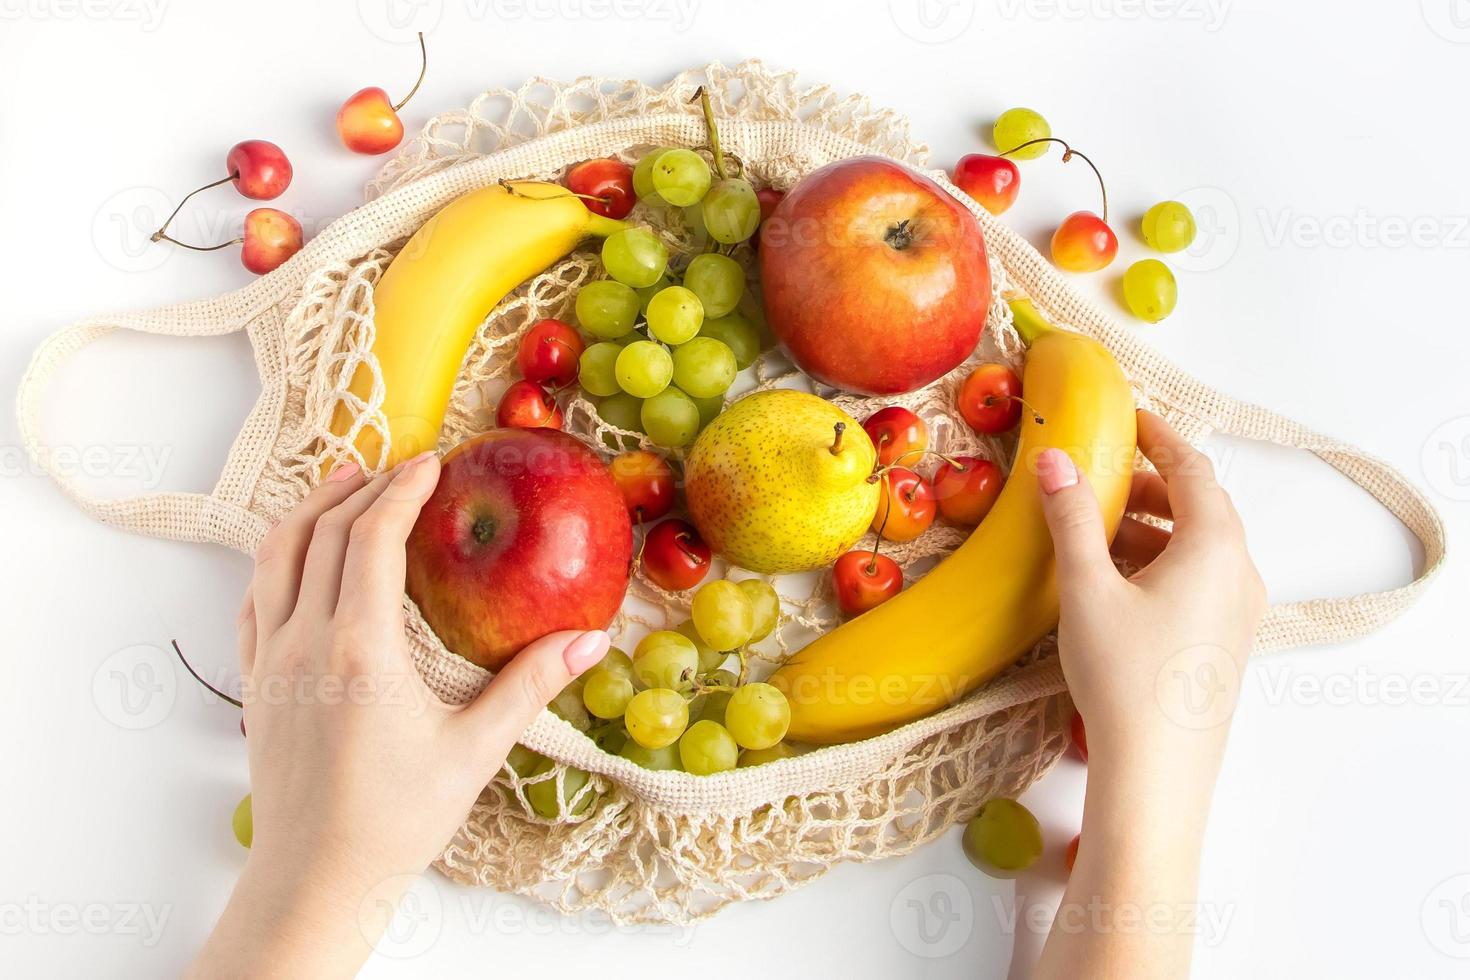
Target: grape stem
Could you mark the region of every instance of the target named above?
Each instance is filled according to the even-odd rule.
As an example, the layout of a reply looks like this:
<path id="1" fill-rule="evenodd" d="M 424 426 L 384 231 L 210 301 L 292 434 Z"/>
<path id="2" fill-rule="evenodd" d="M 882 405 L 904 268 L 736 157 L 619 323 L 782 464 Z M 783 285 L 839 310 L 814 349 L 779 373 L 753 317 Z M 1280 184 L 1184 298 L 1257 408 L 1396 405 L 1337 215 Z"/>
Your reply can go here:
<path id="1" fill-rule="evenodd" d="M 723 180 L 727 177 L 724 161 L 724 157 L 719 143 L 718 132 L 711 101 L 705 88 L 702 84 L 690 100 L 691 103 L 696 101 L 700 102 L 708 131 L 715 171 L 719 178 Z"/>
<path id="2" fill-rule="evenodd" d="M 1093 171 L 1097 178 L 1101 189 L 1102 203 L 1102 221 L 1107 224 L 1109 210 L 1106 186 L 1100 171 L 1090 158 L 1082 152 L 1074 150 L 1067 142 L 1059 138 L 1051 137 L 1043 137 L 1027 141 L 1007 150 L 1001 151 L 1000 156 L 1006 156 L 1031 146 L 1046 143 L 1057 143 L 1065 149 L 1062 158 L 1063 163 L 1069 162 L 1073 156 L 1079 157 L 1085 161 Z"/>
<path id="3" fill-rule="evenodd" d="M 241 701 L 224 693 L 212 685 L 196 672 L 183 653 L 176 639 L 173 639 L 171 644 L 181 662 L 189 673 L 199 684 L 222 700 L 238 708 L 244 708 Z"/>
<path id="4" fill-rule="evenodd" d="M 421 50 L 421 68 L 418 78 L 411 89 L 404 98 L 392 106 L 394 112 L 399 111 L 418 91 L 426 75 L 427 57 L 425 41 L 423 32 L 418 32 L 418 40 Z"/>

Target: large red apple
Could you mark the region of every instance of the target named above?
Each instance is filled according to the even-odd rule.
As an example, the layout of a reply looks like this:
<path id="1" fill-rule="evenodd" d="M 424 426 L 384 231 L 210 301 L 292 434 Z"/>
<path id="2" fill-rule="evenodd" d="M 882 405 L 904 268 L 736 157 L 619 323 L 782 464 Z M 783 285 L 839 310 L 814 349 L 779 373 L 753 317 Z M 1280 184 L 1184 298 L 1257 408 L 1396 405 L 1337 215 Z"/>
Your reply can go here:
<path id="1" fill-rule="evenodd" d="M 499 669 L 529 642 L 557 630 L 606 628 L 620 607 L 628 585 L 632 543 L 631 525 L 624 499 L 600 458 L 576 438 L 553 429 L 496 429 L 456 446 L 445 458 L 439 484 L 423 510 L 407 542 L 406 590 L 447 648 L 488 669 Z"/>
<path id="2" fill-rule="evenodd" d="M 821 382 L 863 395 L 889 395 L 918 389 L 953 369 L 972 353 L 980 338 L 992 292 L 985 244 L 977 222 L 967 209 L 932 181 L 893 162 L 877 157 L 859 157 L 830 164 L 811 173 L 783 198 L 763 227 L 760 254 L 765 307 L 770 327 L 799 368 Z"/>

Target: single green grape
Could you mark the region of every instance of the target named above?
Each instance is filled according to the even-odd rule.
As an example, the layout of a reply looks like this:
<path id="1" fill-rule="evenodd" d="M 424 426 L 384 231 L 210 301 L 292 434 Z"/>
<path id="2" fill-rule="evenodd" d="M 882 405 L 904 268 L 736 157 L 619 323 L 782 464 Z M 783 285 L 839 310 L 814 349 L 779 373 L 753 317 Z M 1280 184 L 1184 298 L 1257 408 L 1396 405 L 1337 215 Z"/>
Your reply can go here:
<path id="1" fill-rule="evenodd" d="M 596 796 L 590 792 L 578 797 L 590 778 L 586 771 L 567 766 L 562 773 L 559 788 L 557 778 L 553 776 L 526 785 L 524 789 L 527 801 L 538 815 L 549 820 L 557 819 L 567 811 L 579 816 L 589 810 Z M 551 772 L 557 764 L 548 758 L 531 776 L 540 776 Z"/>
<path id="2" fill-rule="evenodd" d="M 677 742 L 660 748 L 650 749 L 638 744 L 635 740 L 629 739 L 618 754 L 643 768 L 658 771 L 678 771 L 681 767 Z"/>
<path id="3" fill-rule="evenodd" d="M 713 238 L 723 244 L 730 245 L 745 241 L 753 235 L 760 221 L 760 205 L 754 189 L 746 179 L 736 177 L 719 180 L 711 187 L 701 203 L 705 226 Z"/>
<path id="4" fill-rule="evenodd" d="M 653 285 L 666 273 L 668 261 L 667 249 L 654 233 L 647 228 L 635 227 L 614 232 L 604 240 L 601 251 L 602 262 L 608 274 L 617 281 L 636 289 Z"/>
<path id="5" fill-rule="evenodd" d="M 620 338 L 634 329 L 639 310 L 638 296 L 629 285 L 610 279 L 595 281 L 587 284 L 578 292 L 575 303 L 576 316 L 581 326 L 596 337 L 606 340 Z"/>
<path id="6" fill-rule="evenodd" d="M 684 690 L 691 686 L 698 672 L 700 660 L 697 648 L 689 638 L 680 633 L 668 630 L 651 632 L 638 643 L 632 660 L 634 675 L 640 684 L 648 688 L 664 688 L 672 690 Z"/>
<path id="7" fill-rule="evenodd" d="M 513 745 L 506 759 L 506 766 L 516 775 L 524 778 L 528 776 L 545 760 L 544 756 L 518 743 Z"/>
<path id="8" fill-rule="evenodd" d="M 780 622 L 780 602 L 778 592 L 768 583 L 759 579 L 746 579 L 737 583 L 751 603 L 753 614 L 753 622 L 752 631 L 748 642 L 757 642 L 769 636 Z"/>
<path id="9" fill-rule="evenodd" d="M 630 737 L 641 746 L 651 749 L 657 749 L 674 744 L 688 725 L 688 709 L 684 697 L 676 691 L 663 688 L 654 688 L 637 693 L 628 705 L 624 715 L 624 720 Z"/>
<path id="10" fill-rule="evenodd" d="M 650 300 L 646 314 L 650 334 L 659 340 L 672 345 L 684 344 L 698 334 L 704 319 L 704 311 L 698 296 L 686 287 L 674 285 L 664 288 Z"/>
<path id="11" fill-rule="evenodd" d="M 1192 214 L 1187 206 L 1177 201 L 1164 201 L 1149 208 L 1143 216 L 1141 230 L 1145 243 L 1159 252 L 1172 253 L 1188 248 L 1194 240 L 1196 233 L 1196 225 Z"/>
<path id="12" fill-rule="evenodd" d="M 680 448 L 692 442 L 700 427 L 700 415 L 698 407 L 684 392 L 676 388 L 667 388 L 658 394 L 644 401 L 641 415 L 644 431 L 653 443 L 663 448 L 670 449 Z"/>
<path id="13" fill-rule="evenodd" d="M 728 652 L 716 650 L 705 642 L 695 626 L 692 619 L 687 619 L 675 627 L 675 631 L 689 639 L 694 645 L 698 656 L 699 670 L 706 673 L 717 669 L 728 658 Z"/>
<path id="14" fill-rule="evenodd" d="M 651 285 L 635 290 L 639 298 L 640 304 L 640 313 L 646 317 L 649 304 L 654 296 L 667 287 L 675 284 L 673 278 L 667 272 Z"/>
<path id="15" fill-rule="evenodd" d="M 724 394 L 733 383 L 738 372 L 735 354 L 723 343 L 709 337 L 696 337 L 675 348 L 672 358 L 674 383 L 687 394 L 696 398 L 709 398 Z"/>
<path id="16" fill-rule="evenodd" d="M 633 342 L 620 350 L 615 365 L 617 382 L 623 391 L 636 397 L 646 399 L 658 394 L 668 387 L 673 373 L 673 362 L 668 350 L 659 344 L 646 340 Z"/>
<path id="17" fill-rule="evenodd" d="M 735 309 L 746 287 L 745 274 L 738 262 L 728 256 L 715 252 L 709 252 L 698 255 L 690 261 L 684 273 L 684 284 L 700 299 L 706 319 L 724 317 Z"/>
<path id="18" fill-rule="evenodd" d="M 610 647 L 608 651 L 603 658 L 593 669 L 600 669 L 615 672 L 631 678 L 634 676 L 632 661 L 628 654 L 618 647 Z"/>
<path id="19" fill-rule="evenodd" d="M 593 715 L 604 720 L 620 718 L 636 692 L 631 677 L 613 670 L 605 670 L 600 667 L 594 667 L 586 673 L 582 694 L 584 706 Z"/>
<path id="20" fill-rule="evenodd" d="M 691 725 L 678 741 L 680 758 L 684 771 L 696 775 L 706 775 L 733 770 L 737 765 L 739 749 L 730 733 L 719 723 L 709 720 L 700 720 Z"/>
<path id="21" fill-rule="evenodd" d="M 662 153 L 667 151 L 669 147 L 656 147 L 643 155 L 636 164 L 633 171 L 633 182 L 634 192 L 637 198 L 641 202 L 655 205 L 665 203 L 654 188 L 652 181 L 652 172 L 654 164 Z"/>
<path id="22" fill-rule="evenodd" d="M 740 769 L 764 764 L 782 759 L 795 757 L 796 753 L 789 743 L 783 741 L 764 749 L 747 749 L 742 751 L 737 765 Z"/>
<path id="23" fill-rule="evenodd" d="M 1163 262 L 1153 259 L 1146 259 L 1135 263 L 1126 270 L 1123 277 L 1123 291 L 1126 304 L 1135 315 L 1146 322 L 1157 323 L 1171 314 L 1177 304 L 1177 284 L 1172 273 Z"/>
<path id="24" fill-rule="evenodd" d="M 653 163 L 651 171 L 651 183 L 653 188 L 664 201 L 677 207 L 686 207 L 703 199 L 711 185 L 711 171 L 705 160 L 692 150 L 681 148 L 674 148 L 661 153 Z"/>
<path id="25" fill-rule="evenodd" d="M 734 650 L 744 645 L 749 639 L 753 630 L 754 611 L 746 594 L 736 583 L 725 580 L 715 580 L 702 585 L 695 593 L 692 601 L 691 614 L 695 626 L 708 645 L 719 650 Z"/>
<path id="26" fill-rule="evenodd" d="M 1043 845 L 1041 829 L 1037 820 L 1029 810 L 1015 800 L 999 798 L 986 802 L 966 826 L 963 837 L 964 850 L 971 863 L 989 875 L 999 878 L 1012 878 L 1032 865 L 1042 856 Z"/>
<path id="27" fill-rule="evenodd" d="M 1036 159 L 1048 152 L 1050 143 L 1040 143 L 1015 152 L 1006 152 L 1027 142 L 1051 136 L 1051 129 L 1048 123 L 1040 114 L 1029 108 L 1012 108 L 1002 113 L 996 120 L 993 130 L 993 140 L 996 148 L 1012 159 L 1019 160 Z"/>
<path id="28" fill-rule="evenodd" d="M 616 375 L 616 361 L 623 348 L 615 342 L 605 341 L 589 345 L 583 352 L 579 360 L 578 380 L 583 389 L 594 396 L 607 397 L 619 394 L 621 390 Z"/>
<path id="29" fill-rule="evenodd" d="M 717 340 L 729 347 L 735 357 L 737 370 L 744 370 L 753 364 L 761 352 L 761 344 L 758 331 L 748 318 L 737 312 L 733 312 L 724 316 L 705 320 L 699 335 Z"/>
<path id="30" fill-rule="evenodd" d="M 725 724 L 741 747 L 749 749 L 766 749 L 784 739 L 790 724 L 790 707 L 784 693 L 767 683 L 756 682 L 741 686 L 732 694 L 725 716 Z"/>
<path id="31" fill-rule="evenodd" d="M 722 394 L 705 398 L 693 398 L 692 400 L 696 406 L 699 414 L 699 426 L 701 430 L 717 417 L 724 410 L 725 398 Z"/>
<path id="32" fill-rule="evenodd" d="M 597 404 L 598 416 L 608 424 L 629 432 L 642 432 L 641 413 L 642 400 L 619 390 L 612 395 L 601 398 Z M 603 436 L 605 444 L 610 448 L 617 450 L 633 448 L 637 443 L 635 438 L 608 433 Z"/>
<path id="33" fill-rule="evenodd" d="M 548 708 L 554 714 L 584 733 L 591 727 L 591 719 L 583 703 L 582 694 L 583 678 L 576 678 L 563 689 L 552 701 Z"/>
<path id="34" fill-rule="evenodd" d="M 232 815 L 232 830 L 238 842 L 244 847 L 248 849 L 252 847 L 253 839 L 253 812 L 252 795 L 247 793 L 237 805 Z"/>

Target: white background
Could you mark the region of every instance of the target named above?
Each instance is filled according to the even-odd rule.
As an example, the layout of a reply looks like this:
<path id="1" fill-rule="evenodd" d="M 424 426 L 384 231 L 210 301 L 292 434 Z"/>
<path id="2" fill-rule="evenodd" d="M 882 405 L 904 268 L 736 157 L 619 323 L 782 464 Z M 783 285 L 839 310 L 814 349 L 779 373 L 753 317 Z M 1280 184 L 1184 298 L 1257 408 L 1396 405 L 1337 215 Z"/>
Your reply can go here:
<path id="1" fill-rule="evenodd" d="M 939 167 L 986 146 L 990 120 L 1008 105 L 1032 105 L 1105 169 L 1124 246 L 1113 269 L 1077 283 L 1115 307 L 1116 276 L 1142 253 L 1136 218 L 1152 202 L 1189 191 L 1207 208 L 1205 271 L 1181 274 L 1179 312 L 1139 333 L 1204 380 L 1369 448 L 1425 487 L 1458 538 L 1470 529 L 1470 332 L 1463 295 L 1470 257 L 1464 97 L 1470 83 L 1470 4 L 1460 0 L 1372 3 L 1170 0 L 950 0 L 804 3 L 629 0 L 612 14 L 595 0 L 426 0 L 431 70 L 405 117 L 411 128 L 491 87 L 588 73 L 661 82 L 683 67 L 754 57 L 906 112 Z M 236 717 L 165 665 L 143 730 L 127 729 L 112 671 L 157 661 L 172 636 L 215 675 L 233 666 L 232 620 L 249 563 L 226 550 L 135 538 L 91 523 L 21 461 L 14 422 L 0 420 L 0 581 L 8 598 L 0 693 L 0 971 L 9 975 L 167 976 L 180 970 L 204 937 L 244 859 L 228 820 L 248 781 Z M 0 0 L 0 262 L 5 284 L 0 386 L 12 391 L 36 342 L 76 318 L 215 294 L 248 281 L 232 253 L 193 255 L 139 247 L 170 199 L 222 173 L 225 150 L 242 137 L 272 138 L 292 155 L 297 177 L 282 201 L 312 230 L 353 207 L 377 164 L 336 145 L 332 115 L 346 94 L 371 83 L 401 94 L 415 73 L 417 50 L 383 27 L 384 2 L 217 4 L 130 0 Z M 1205 845 L 1202 903 L 1226 928 L 1200 938 L 1195 977 L 1461 978 L 1470 967 L 1470 718 L 1464 625 L 1467 564 L 1455 557 L 1424 600 L 1401 621 L 1355 644 L 1286 653 L 1252 668 Z M 906 859 L 846 868 L 778 902 L 731 909 L 691 933 L 611 933 L 597 922 L 557 920 L 508 897 L 439 885 L 420 956 L 372 962 L 367 975 L 605 975 L 1022 977 L 1040 936 L 1007 923 L 1014 906 L 1056 901 L 1063 848 L 1078 825 L 1085 768 L 1069 757 L 1025 798 L 1044 823 L 1050 850 L 1040 872 L 1017 885 L 986 879 L 963 861 L 955 832 Z M 206 489 L 257 390 L 243 338 L 183 342 L 131 337 L 99 344 L 64 373 L 47 407 L 54 442 L 166 452 L 162 487 Z M 1215 448 L 1274 599 L 1346 594 L 1407 582 L 1418 556 L 1407 533 L 1359 492 L 1309 457 L 1221 442 Z M 1025 165 L 1022 201 L 1007 218 L 1040 245 L 1063 213 L 1097 206 L 1090 174 L 1053 156 Z M 225 187 L 195 200 L 179 230 L 201 241 L 229 238 L 248 204 Z M 114 494 L 149 477 L 116 471 L 92 484 Z M 168 918 L 156 937 L 130 918 L 136 905 Z M 98 935 L 67 918 L 94 904 Z M 1392 684 L 1419 684 L 1409 704 Z"/>

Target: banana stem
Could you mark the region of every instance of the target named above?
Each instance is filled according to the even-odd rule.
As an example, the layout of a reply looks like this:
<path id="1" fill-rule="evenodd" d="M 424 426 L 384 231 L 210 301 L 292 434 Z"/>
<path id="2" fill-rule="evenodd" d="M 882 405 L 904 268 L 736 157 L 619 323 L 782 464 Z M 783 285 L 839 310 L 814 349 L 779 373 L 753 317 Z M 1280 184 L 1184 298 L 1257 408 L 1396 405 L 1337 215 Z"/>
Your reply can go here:
<path id="1" fill-rule="evenodd" d="M 1043 334 L 1056 328 L 1041 315 L 1031 300 L 1023 297 L 1017 297 L 1007 300 L 1013 315 L 1013 325 L 1023 341 L 1028 346 Z"/>

